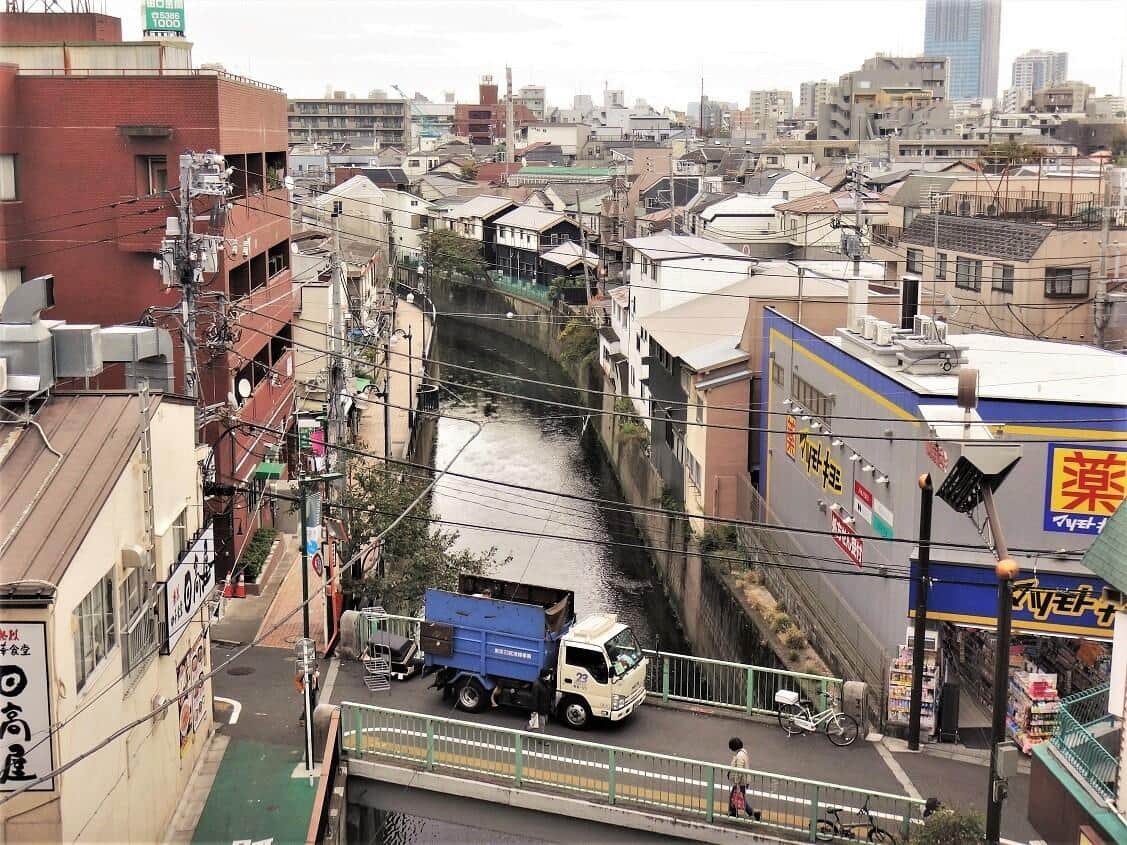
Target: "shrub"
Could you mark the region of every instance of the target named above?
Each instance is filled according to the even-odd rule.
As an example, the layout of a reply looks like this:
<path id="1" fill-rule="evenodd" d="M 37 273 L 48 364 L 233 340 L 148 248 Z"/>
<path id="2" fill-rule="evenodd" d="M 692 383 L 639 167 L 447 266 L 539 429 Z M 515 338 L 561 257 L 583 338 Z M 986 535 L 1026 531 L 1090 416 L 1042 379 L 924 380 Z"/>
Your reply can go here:
<path id="1" fill-rule="evenodd" d="M 792 627 L 783 633 L 783 640 L 786 646 L 793 650 L 798 650 L 804 648 L 807 642 L 804 633 L 798 629 Z"/>
<path id="2" fill-rule="evenodd" d="M 598 350 L 598 335 L 596 327 L 586 320 L 572 319 L 564 326 L 559 335 L 561 346 L 560 359 L 564 366 L 571 368 L 575 367 L 589 354 Z"/>
<path id="3" fill-rule="evenodd" d="M 725 526 L 711 526 L 703 532 L 700 543 L 701 551 L 705 554 L 724 549 L 735 549 L 737 542 L 736 526 L 727 525 Z"/>
<path id="4" fill-rule="evenodd" d="M 985 834 L 983 815 L 976 810 L 962 810 L 954 808 L 942 808 L 924 820 L 923 824 L 917 828 L 911 839 L 912 845 L 977 845 L 984 840 Z"/>
<path id="5" fill-rule="evenodd" d="M 277 533 L 275 529 L 263 527 L 257 530 L 245 547 L 240 562 L 245 579 L 252 581 L 257 578 L 266 562 L 275 537 Z"/>
<path id="6" fill-rule="evenodd" d="M 788 629 L 792 628 L 794 624 L 790 617 L 785 613 L 780 612 L 774 616 L 771 623 L 772 629 L 776 634 L 781 634 Z"/>

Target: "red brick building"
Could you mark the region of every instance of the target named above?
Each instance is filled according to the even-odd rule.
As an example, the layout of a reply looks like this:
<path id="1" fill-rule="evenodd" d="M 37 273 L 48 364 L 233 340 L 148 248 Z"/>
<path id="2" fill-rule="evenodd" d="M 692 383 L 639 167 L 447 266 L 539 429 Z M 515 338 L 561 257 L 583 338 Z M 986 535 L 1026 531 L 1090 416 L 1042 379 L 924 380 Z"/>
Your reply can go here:
<path id="1" fill-rule="evenodd" d="M 147 316 L 178 335 L 179 317 L 147 309 L 177 306 L 180 291 L 164 288 L 154 262 L 179 183 L 179 155 L 186 150 L 214 150 L 226 156 L 236 187 L 225 222 L 207 219 L 208 202 L 198 201 L 196 230 L 226 237 L 218 272 L 204 276 L 204 303 L 217 318 L 232 307 L 238 311 L 235 340 L 208 344 L 202 334 L 215 318 L 204 312 L 197 352 L 202 406 L 226 405 L 242 377 L 253 385 L 249 397 L 236 399 L 236 419 L 281 430 L 290 424 L 293 407 L 291 325 L 293 317 L 288 194 L 282 186 L 287 146 L 287 99 L 280 89 L 220 72 L 191 69 L 190 44 L 180 39 L 121 42 L 120 20 L 101 15 L 0 13 L 0 39 L 10 63 L 0 65 L 0 185 L 6 192 L 0 205 L 0 299 L 23 280 L 54 273 L 56 306 L 47 316 L 77 323 L 133 323 Z M 213 421 L 200 435 L 215 446 L 211 460 L 219 483 L 254 484 L 257 469 L 281 438 L 248 428 L 224 435 L 226 424 Z M 215 520 L 225 571 L 269 513 L 259 503 L 238 495 L 229 514 Z M 183 386 L 183 360 L 177 360 L 177 384 Z M 216 508 L 229 510 L 226 498 Z"/>
<path id="2" fill-rule="evenodd" d="M 453 134 L 460 136 L 468 136 L 473 144 L 487 145 L 503 140 L 506 136 L 506 105 L 498 100 L 498 85 L 484 81 L 479 86 L 479 103 L 475 105 L 469 104 L 456 104 L 453 125 Z M 526 126 L 536 122 L 536 118 L 526 106 L 513 102 L 515 132 Z"/>

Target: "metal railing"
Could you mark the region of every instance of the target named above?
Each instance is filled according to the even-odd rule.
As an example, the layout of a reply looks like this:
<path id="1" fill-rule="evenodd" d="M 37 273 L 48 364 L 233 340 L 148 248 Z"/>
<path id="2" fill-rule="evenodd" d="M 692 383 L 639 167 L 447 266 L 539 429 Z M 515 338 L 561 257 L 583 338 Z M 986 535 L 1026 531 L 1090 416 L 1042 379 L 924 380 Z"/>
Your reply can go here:
<path id="1" fill-rule="evenodd" d="M 87 68 L 67 67 L 33 68 L 21 67 L 18 74 L 22 76 L 78 76 L 123 77 L 157 76 L 162 77 L 210 77 L 275 92 L 282 93 L 283 88 L 247 77 L 216 69 L 200 68 L 143 67 L 133 68 Z"/>
<path id="2" fill-rule="evenodd" d="M 778 690 L 794 690 L 820 704 L 819 694 L 827 693 L 840 702 L 843 684 L 842 679 L 681 654 L 642 649 L 648 660 L 646 686 L 648 696 L 665 703 L 676 702 L 707 706 L 752 715 L 777 713 L 774 697 Z M 379 621 L 359 615 L 356 642 L 358 651 L 363 651 L 372 632 L 383 630 L 419 643 L 420 618 L 391 615 Z"/>
<path id="3" fill-rule="evenodd" d="M 1119 766 L 1119 758 L 1100 741 L 1099 735 L 1106 735 L 1108 731 L 1099 731 L 1100 727 L 1110 728 L 1116 719 L 1108 711 L 1108 698 L 1110 687 L 1108 683 L 1065 698 L 1061 702 L 1059 731 L 1051 740 L 1054 747 L 1074 768 L 1097 795 L 1111 799 L 1116 797 Z M 1114 748 L 1118 748 L 1118 735 L 1114 736 Z"/>
<path id="4" fill-rule="evenodd" d="M 348 702 L 341 703 L 342 750 L 350 759 L 404 763 L 427 771 L 494 782 L 519 788 L 539 788 L 580 796 L 587 800 L 712 824 L 720 818 L 729 823 L 752 824 L 749 818 L 727 819 L 730 778 L 737 777 L 746 784 L 749 803 L 763 814 L 756 826 L 797 833 L 814 842 L 820 820 L 827 818 L 827 808 L 841 808 L 846 819 L 856 817 L 867 801 L 876 823 L 898 841 L 905 842 L 913 825 L 922 818 L 924 802 L 903 796 L 748 769 L 733 769 L 723 764 L 556 736 L 551 737 L 477 723 Z"/>

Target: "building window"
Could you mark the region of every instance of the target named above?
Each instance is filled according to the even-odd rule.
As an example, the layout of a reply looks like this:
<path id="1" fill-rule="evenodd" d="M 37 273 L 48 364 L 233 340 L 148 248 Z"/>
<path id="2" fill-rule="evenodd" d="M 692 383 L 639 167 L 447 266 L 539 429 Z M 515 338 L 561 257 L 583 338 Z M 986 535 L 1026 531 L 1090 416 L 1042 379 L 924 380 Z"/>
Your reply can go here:
<path id="1" fill-rule="evenodd" d="M 0 154 L 0 201 L 14 201 L 18 199 L 16 179 L 16 156 L 12 154 Z"/>
<path id="2" fill-rule="evenodd" d="M 1090 270 L 1086 267 L 1058 268 L 1051 267 L 1046 269 L 1045 282 L 1045 297 L 1076 297 L 1088 295 Z"/>
<path id="3" fill-rule="evenodd" d="M 698 494 L 702 488 L 701 483 L 701 466 L 699 462 L 687 448 L 684 453 L 685 459 L 685 463 L 690 481 L 695 488 Z"/>
<path id="4" fill-rule="evenodd" d="M 828 421 L 832 415 L 834 400 L 817 389 L 796 374 L 792 380 L 792 398 L 796 400 L 797 404 L 806 410 L 812 415 Z"/>
<path id="5" fill-rule="evenodd" d="M 704 423 L 704 408 L 702 400 L 698 394 L 695 405 L 695 418 L 697 423 Z"/>
<path id="6" fill-rule="evenodd" d="M 172 551 L 171 565 L 176 564 L 187 547 L 188 536 L 187 527 L 187 508 L 183 508 L 168 529 L 167 536 L 169 540 L 168 545 Z"/>
<path id="7" fill-rule="evenodd" d="M 976 291 L 981 291 L 981 260 L 973 259 L 959 255 L 956 260 L 956 267 L 955 286 L 962 289 Z"/>
<path id="8" fill-rule="evenodd" d="M 1007 293 L 1013 293 L 1014 269 L 1013 265 L 994 263 L 993 268 L 993 273 L 992 290 Z"/>
<path id="9" fill-rule="evenodd" d="M 771 376 L 772 382 L 776 385 L 782 386 L 784 383 L 784 370 L 782 366 L 773 360 L 771 363 Z"/>
<path id="10" fill-rule="evenodd" d="M 935 280 L 945 280 L 947 272 L 947 257 L 946 253 L 936 253 L 934 275 Z"/>
<path id="11" fill-rule="evenodd" d="M 158 156 L 138 156 L 138 194 L 142 196 L 155 196 L 164 194 L 168 188 L 168 173 L 166 156 L 160 155 Z"/>
<path id="12" fill-rule="evenodd" d="M 76 674 L 76 690 L 81 690 L 92 673 L 113 648 L 116 642 L 116 633 L 113 608 L 114 593 L 112 571 L 102 578 L 73 611 L 72 629 L 74 638 Z"/>
<path id="13" fill-rule="evenodd" d="M 922 253 L 921 249 L 907 248 L 907 257 L 906 268 L 907 272 L 917 274 L 922 274 Z"/>
<path id="14" fill-rule="evenodd" d="M 123 635 L 123 668 L 128 675 L 146 662 L 155 653 L 156 635 L 155 616 L 150 595 L 152 585 L 149 572 L 144 566 L 130 568 L 121 585 L 122 617 L 127 622 Z"/>
<path id="15" fill-rule="evenodd" d="M 634 387 L 636 382 L 635 379 L 635 370 L 632 364 L 629 367 L 630 379 L 630 383 L 631 387 Z"/>

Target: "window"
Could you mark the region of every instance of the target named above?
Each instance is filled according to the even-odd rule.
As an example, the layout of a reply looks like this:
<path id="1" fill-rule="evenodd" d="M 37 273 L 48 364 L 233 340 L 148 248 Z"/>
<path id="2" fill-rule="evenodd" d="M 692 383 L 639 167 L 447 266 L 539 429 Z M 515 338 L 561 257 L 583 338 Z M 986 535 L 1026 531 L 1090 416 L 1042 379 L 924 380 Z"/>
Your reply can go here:
<path id="1" fill-rule="evenodd" d="M 992 290 L 1007 293 L 1013 293 L 1014 268 L 1013 265 L 993 263 L 993 273 Z"/>
<path id="2" fill-rule="evenodd" d="M 695 404 L 695 417 L 697 423 L 704 423 L 704 408 L 702 400 L 698 394 Z"/>
<path id="3" fill-rule="evenodd" d="M 819 391 L 819 390 L 796 374 L 792 380 L 792 398 L 812 415 L 828 421 L 833 411 L 834 399 Z"/>
<path id="4" fill-rule="evenodd" d="M 684 453 L 686 466 L 690 481 L 698 492 L 702 489 L 701 484 L 701 467 L 699 462 L 687 448 Z"/>
<path id="5" fill-rule="evenodd" d="M 589 673 L 592 680 L 598 683 L 607 683 L 609 679 L 609 672 L 604 654 L 600 651 L 568 645 L 565 649 L 565 663 L 569 666 L 576 667 Z"/>
<path id="6" fill-rule="evenodd" d="M 1090 272 L 1088 267 L 1058 268 L 1046 268 L 1045 283 L 1045 297 L 1073 297 L 1086 296 L 1088 293 Z"/>
<path id="7" fill-rule="evenodd" d="M 0 154 L 0 201 L 13 201 L 18 199 L 16 179 L 16 156 L 11 154 Z"/>
<path id="8" fill-rule="evenodd" d="M 81 690 L 94 670 L 114 647 L 116 640 L 113 606 L 114 592 L 111 572 L 102 578 L 73 611 L 72 627 L 74 636 L 76 675 L 76 689 Z"/>
<path id="9" fill-rule="evenodd" d="M 937 280 L 945 280 L 947 272 L 947 257 L 946 253 L 937 253 L 935 258 L 934 277 Z"/>
<path id="10" fill-rule="evenodd" d="M 139 156 L 139 177 L 138 194 L 144 196 L 157 196 L 165 193 L 168 188 L 168 173 L 166 155 L 158 156 Z"/>
<path id="11" fill-rule="evenodd" d="M 156 636 L 156 620 L 150 595 L 152 584 L 150 573 L 144 566 L 129 568 L 121 586 L 121 615 L 126 624 L 123 634 L 123 667 L 127 674 L 144 665 L 155 654 Z"/>
<path id="12" fill-rule="evenodd" d="M 782 366 L 773 360 L 771 363 L 771 376 L 772 382 L 776 385 L 782 386 L 784 383 L 784 371 Z"/>
<path id="13" fill-rule="evenodd" d="M 169 540 L 168 546 L 172 551 L 172 563 L 176 564 L 187 547 L 188 536 L 187 529 L 187 508 L 183 508 L 170 526 L 166 534 Z"/>
<path id="14" fill-rule="evenodd" d="M 917 274 L 922 274 L 922 250 L 908 247 L 907 252 L 906 272 Z"/>
<path id="15" fill-rule="evenodd" d="M 962 289 L 976 291 L 981 291 L 981 261 L 958 255 L 956 262 L 955 286 Z"/>
<path id="16" fill-rule="evenodd" d="M 785 190 L 783 191 L 782 192 L 782 199 L 785 201 L 790 199 L 790 192 Z"/>
<path id="17" fill-rule="evenodd" d="M 634 368 L 631 364 L 629 368 L 630 376 L 630 383 L 631 387 L 635 387 L 635 372 Z"/>

